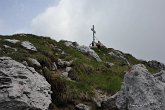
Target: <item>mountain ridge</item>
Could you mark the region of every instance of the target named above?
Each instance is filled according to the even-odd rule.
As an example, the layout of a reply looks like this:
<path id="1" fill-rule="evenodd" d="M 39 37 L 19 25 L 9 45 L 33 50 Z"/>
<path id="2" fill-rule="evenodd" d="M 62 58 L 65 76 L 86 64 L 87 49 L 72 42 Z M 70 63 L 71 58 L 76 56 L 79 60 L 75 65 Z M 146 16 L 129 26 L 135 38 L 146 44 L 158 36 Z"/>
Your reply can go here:
<path id="1" fill-rule="evenodd" d="M 89 105 L 91 105 L 92 109 L 99 109 L 100 104 L 98 96 L 96 99 L 96 94 L 110 96 L 114 94 L 119 91 L 125 74 L 130 69 L 132 65 L 139 64 L 139 63 L 144 64 L 151 73 L 155 73 L 165 69 L 164 64 L 156 61 L 148 61 L 150 62 L 139 60 L 137 59 L 130 54 L 119 51 L 112 48 L 107 48 L 103 47 L 99 49 L 97 48 L 90 48 L 87 46 L 82 46 L 75 42 L 67 41 L 63 40 L 58 42 L 47 37 L 39 36 L 31 34 L 15 34 L 13 35 L 3 36 L 2 34 L 0 37 L 0 57 L 10 57 L 15 60 L 25 65 L 29 66 L 34 67 L 37 72 L 44 76 L 51 86 L 52 92 L 52 103 L 50 108 L 59 109 L 74 109 L 75 105 L 82 103 Z"/>

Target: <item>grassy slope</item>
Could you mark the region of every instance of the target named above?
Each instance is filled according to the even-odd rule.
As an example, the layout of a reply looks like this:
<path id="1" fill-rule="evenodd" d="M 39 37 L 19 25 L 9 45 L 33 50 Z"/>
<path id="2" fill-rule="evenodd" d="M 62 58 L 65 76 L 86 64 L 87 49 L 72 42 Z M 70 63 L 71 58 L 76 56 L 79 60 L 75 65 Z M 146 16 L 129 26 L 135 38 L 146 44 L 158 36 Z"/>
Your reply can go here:
<path id="1" fill-rule="evenodd" d="M 0 56 L 8 56 L 20 62 L 27 60 L 28 57 L 34 58 L 43 63 L 44 61 L 44 66 L 45 66 L 49 69 L 39 68 L 35 67 L 37 71 L 43 70 L 41 71 L 44 71 L 40 74 L 43 74 L 51 85 L 52 85 L 52 89 L 54 93 L 55 94 L 52 94 L 53 103 L 58 106 L 62 106 L 62 107 L 79 102 L 83 102 L 81 101 L 92 103 L 91 99 L 94 95 L 94 90 L 96 89 L 100 89 L 110 94 L 114 94 L 116 92 L 120 89 L 122 80 L 125 72 L 125 71 L 129 70 L 127 65 L 122 65 L 120 60 L 114 58 L 107 54 L 114 49 L 109 48 L 109 49 L 104 48 L 98 49 L 94 49 L 98 54 L 103 61 L 101 62 L 96 62 L 95 60 L 91 59 L 85 55 L 70 47 L 66 47 L 62 41 L 60 42 L 56 42 L 56 41 L 46 37 L 42 37 L 29 34 L 25 36 L 16 35 L 10 36 L 0 36 Z M 64 79 L 60 77 L 60 70 L 53 71 L 51 70 L 53 62 L 57 62 L 58 58 L 63 59 L 69 61 L 73 60 L 72 68 L 73 68 L 69 75 L 71 78 L 75 80 L 76 81 L 69 81 Z M 26 40 L 31 42 L 38 50 L 37 52 L 32 52 L 21 47 L 19 43 L 15 45 L 9 43 L 4 41 L 5 38 L 18 39 L 16 40 L 26 41 Z M 143 62 L 138 60 L 131 55 L 129 54 L 125 54 L 125 56 L 131 64 L 131 65 L 141 63 L 145 64 L 150 71 L 153 72 L 158 71 L 147 66 L 147 64 L 144 60 Z M 11 49 L 7 49 L 2 46 L 5 44 L 10 45 L 10 46 L 18 49 L 18 51 L 14 51 Z M 107 66 L 106 62 L 111 62 L 115 64 L 115 65 L 111 68 Z M 63 50 L 65 53 L 63 56 L 61 53 Z M 58 50 L 61 49 L 62 51 Z"/>

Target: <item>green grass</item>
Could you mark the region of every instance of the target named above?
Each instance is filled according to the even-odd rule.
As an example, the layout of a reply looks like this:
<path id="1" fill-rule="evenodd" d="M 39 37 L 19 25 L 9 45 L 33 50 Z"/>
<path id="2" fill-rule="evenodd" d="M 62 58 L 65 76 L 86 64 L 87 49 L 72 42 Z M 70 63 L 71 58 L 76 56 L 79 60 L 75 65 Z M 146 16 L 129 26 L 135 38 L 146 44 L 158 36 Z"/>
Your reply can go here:
<path id="1" fill-rule="evenodd" d="M 123 81 L 123 77 L 126 71 L 128 70 L 129 66 L 127 65 L 121 65 L 121 60 L 113 57 L 108 54 L 110 52 L 115 49 L 109 48 L 100 48 L 102 49 L 93 48 L 94 51 L 99 55 L 102 60 L 102 62 L 98 62 L 93 59 L 89 58 L 87 55 L 83 54 L 75 49 L 70 47 L 65 46 L 63 41 L 58 42 L 47 37 L 43 37 L 30 34 L 26 34 L 26 36 L 21 36 L 17 34 L 16 35 L 10 36 L 0 36 L 0 56 L 8 56 L 20 62 L 21 62 L 28 59 L 28 57 L 36 59 L 41 63 L 43 63 L 47 68 L 48 69 L 42 68 L 38 68 L 36 67 L 34 68 L 38 71 L 42 69 L 43 73 L 40 74 L 42 74 L 46 77 L 47 81 L 51 84 L 53 93 L 52 96 L 52 100 L 54 104 L 61 107 L 69 105 L 68 104 L 68 103 L 73 105 L 77 101 L 87 101 L 92 102 L 92 98 L 94 95 L 94 90 L 97 89 L 101 90 L 110 94 L 113 94 L 120 90 L 122 81 Z M 72 67 L 72 69 L 69 75 L 74 81 L 69 81 L 65 79 L 60 77 L 60 71 L 62 68 L 56 71 L 51 70 L 53 62 L 57 62 L 59 58 L 64 60 L 69 61 L 73 60 Z M 15 45 L 9 43 L 2 40 L 7 38 L 14 39 L 17 39 L 21 41 L 29 41 L 36 47 L 38 51 L 36 52 L 31 51 L 24 48 L 19 43 Z M 149 71 L 153 73 L 159 71 L 155 69 L 148 66 L 146 62 L 142 62 L 136 59 L 136 58 L 129 54 L 124 54 L 124 57 L 129 61 L 131 65 L 142 63 L 149 69 Z M 17 50 L 19 51 L 14 51 L 11 49 L 7 49 L 2 46 L 5 44 L 12 46 L 11 47 L 19 49 Z M 114 66 L 110 67 L 107 66 L 106 62 L 109 62 L 114 63 Z M 66 54 L 61 54 L 62 51 L 66 52 L 64 53 Z M 63 50 L 61 51 L 57 50 L 59 49 Z"/>

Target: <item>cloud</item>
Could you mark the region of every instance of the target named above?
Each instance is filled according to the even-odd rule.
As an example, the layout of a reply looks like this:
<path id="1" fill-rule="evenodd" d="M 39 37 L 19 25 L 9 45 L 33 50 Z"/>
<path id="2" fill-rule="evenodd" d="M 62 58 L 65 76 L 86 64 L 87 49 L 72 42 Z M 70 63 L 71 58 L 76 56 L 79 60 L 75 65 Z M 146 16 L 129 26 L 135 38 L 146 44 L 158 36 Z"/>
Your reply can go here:
<path id="1" fill-rule="evenodd" d="M 75 40 L 81 43 L 85 43 L 87 42 L 89 43 L 90 41 L 86 39 L 91 39 L 92 41 L 92 34 L 90 30 L 91 27 L 94 23 L 96 26 L 104 22 L 101 18 L 102 14 L 104 14 L 103 16 L 103 18 L 106 13 L 107 12 L 103 12 L 98 8 L 101 2 L 97 0 L 97 2 L 93 5 L 94 0 L 89 1 L 89 0 L 65 0 L 61 0 L 58 6 L 50 7 L 44 12 L 33 19 L 32 23 L 32 27 L 34 31 L 34 32 L 51 36 L 58 40 L 61 39 Z"/>
<path id="2" fill-rule="evenodd" d="M 137 1 L 131 0 L 103 0 L 105 1 L 97 0 L 61 0 L 58 5 L 47 8 L 44 12 L 40 14 L 32 20 L 31 27 L 33 33 L 49 36 L 57 40 L 64 39 L 73 41 L 77 41 L 82 44 L 89 45 L 92 39 L 92 33 L 90 29 L 93 24 L 95 25 L 97 31 L 96 36 L 102 42 L 109 47 L 112 47 L 123 51 L 132 53 L 139 58 L 146 59 L 157 59 L 165 62 L 165 53 L 159 49 L 164 46 L 165 26 L 165 21 L 164 23 L 165 16 L 164 12 L 165 8 L 164 6 L 165 0 L 135 0 Z"/>

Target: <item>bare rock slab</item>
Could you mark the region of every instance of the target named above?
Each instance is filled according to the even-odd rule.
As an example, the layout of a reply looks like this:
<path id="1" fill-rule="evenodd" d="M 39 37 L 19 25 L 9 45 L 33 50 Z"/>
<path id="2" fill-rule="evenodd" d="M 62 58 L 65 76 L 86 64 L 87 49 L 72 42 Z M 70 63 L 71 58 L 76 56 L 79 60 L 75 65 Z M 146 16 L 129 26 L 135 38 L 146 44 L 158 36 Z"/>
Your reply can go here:
<path id="1" fill-rule="evenodd" d="M 36 72 L 34 68 L 26 66 L 8 57 L 0 57 L 0 108 L 4 108 L 1 110 L 12 110 L 11 108 L 16 108 L 14 110 L 19 110 L 19 108 L 24 107 L 25 107 L 24 110 L 30 110 L 27 108 L 34 108 L 34 110 L 47 110 L 51 101 L 51 87 L 50 85 L 43 76 Z"/>
<path id="2" fill-rule="evenodd" d="M 140 64 L 136 65 L 134 65 L 129 72 L 126 73 L 124 77 L 124 81 L 120 91 L 112 97 L 106 101 L 102 103 L 104 110 L 111 110 L 110 107 L 111 104 L 115 105 L 118 110 L 164 110 L 165 106 L 165 71 L 162 71 L 153 75 L 148 71 L 144 65 Z M 113 101 L 112 99 L 113 97 Z"/>

